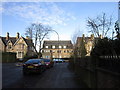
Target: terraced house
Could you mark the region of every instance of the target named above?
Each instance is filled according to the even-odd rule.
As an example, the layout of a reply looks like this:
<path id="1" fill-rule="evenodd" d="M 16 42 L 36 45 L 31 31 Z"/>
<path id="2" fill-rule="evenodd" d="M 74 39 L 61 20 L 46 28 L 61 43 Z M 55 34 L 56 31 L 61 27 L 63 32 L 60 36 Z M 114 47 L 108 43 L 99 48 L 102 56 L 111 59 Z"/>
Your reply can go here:
<path id="1" fill-rule="evenodd" d="M 0 37 L 0 51 L 3 52 L 15 52 L 18 59 L 20 59 L 24 57 L 25 55 L 29 56 L 33 56 L 34 55 L 34 51 L 32 39 L 28 38 L 30 37 L 23 38 L 25 37 L 20 37 L 19 33 L 17 33 L 16 37 L 10 37 L 9 34 L 8 32 L 6 37 Z"/>
<path id="2" fill-rule="evenodd" d="M 73 51 L 73 46 L 70 40 L 63 40 L 57 41 L 51 40 L 47 41 L 48 40 L 44 41 L 43 45 L 43 49 L 42 52 L 43 58 L 52 58 L 50 57 L 55 58 L 65 58 L 63 59 L 67 58 L 71 58 L 70 57 Z"/>

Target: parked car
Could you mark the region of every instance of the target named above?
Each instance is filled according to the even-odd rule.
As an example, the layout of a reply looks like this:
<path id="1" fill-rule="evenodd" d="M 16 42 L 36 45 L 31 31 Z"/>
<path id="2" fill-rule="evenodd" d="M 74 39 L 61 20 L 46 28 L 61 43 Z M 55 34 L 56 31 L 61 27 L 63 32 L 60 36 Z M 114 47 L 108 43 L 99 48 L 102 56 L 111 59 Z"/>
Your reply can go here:
<path id="1" fill-rule="evenodd" d="M 34 73 L 40 73 L 44 71 L 45 71 L 46 67 L 46 65 L 43 59 L 30 59 L 24 63 L 23 66 L 23 74 L 28 74 L 33 72 Z"/>
<path id="2" fill-rule="evenodd" d="M 64 59 L 53 59 L 53 61 L 57 63 L 58 62 L 65 62 Z"/>
<path id="3" fill-rule="evenodd" d="M 43 59 L 46 65 L 46 68 L 50 68 L 53 67 L 54 63 L 52 60 L 48 59 Z"/>

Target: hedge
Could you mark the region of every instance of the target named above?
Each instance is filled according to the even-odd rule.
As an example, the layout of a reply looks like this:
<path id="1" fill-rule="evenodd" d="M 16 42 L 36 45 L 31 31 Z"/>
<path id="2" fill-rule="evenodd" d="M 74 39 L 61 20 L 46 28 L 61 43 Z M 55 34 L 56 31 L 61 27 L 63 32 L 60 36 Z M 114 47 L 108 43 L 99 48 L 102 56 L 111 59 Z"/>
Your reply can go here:
<path id="1" fill-rule="evenodd" d="M 8 52 L 2 52 L 2 63 L 5 63 L 16 62 L 16 53 Z"/>

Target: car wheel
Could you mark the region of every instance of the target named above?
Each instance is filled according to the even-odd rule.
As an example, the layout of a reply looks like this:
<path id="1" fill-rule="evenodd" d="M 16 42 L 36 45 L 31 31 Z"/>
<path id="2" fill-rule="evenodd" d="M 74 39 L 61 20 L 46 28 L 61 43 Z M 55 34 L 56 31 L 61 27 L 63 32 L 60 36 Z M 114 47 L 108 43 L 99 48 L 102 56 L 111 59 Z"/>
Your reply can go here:
<path id="1" fill-rule="evenodd" d="M 41 75 L 42 71 L 42 68 L 40 66 L 38 74 L 39 72 Z"/>

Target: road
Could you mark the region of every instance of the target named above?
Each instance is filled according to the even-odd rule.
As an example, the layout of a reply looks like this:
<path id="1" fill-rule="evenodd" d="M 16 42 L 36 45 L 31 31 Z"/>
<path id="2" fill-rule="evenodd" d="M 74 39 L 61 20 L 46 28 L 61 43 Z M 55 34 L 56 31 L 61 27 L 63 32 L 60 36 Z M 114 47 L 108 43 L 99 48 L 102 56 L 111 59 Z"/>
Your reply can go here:
<path id="1" fill-rule="evenodd" d="M 77 79 L 76 75 L 68 69 L 68 63 L 56 63 L 53 68 L 48 69 L 44 72 L 41 74 L 32 74 L 25 76 L 22 74 L 22 66 L 15 66 L 15 64 L 13 63 L 9 64 L 3 64 L 2 69 L 3 73 L 2 71 L 2 84 L 3 88 L 85 88 L 84 84 L 83 83 L 79 83 L 76 81 Z"/>

